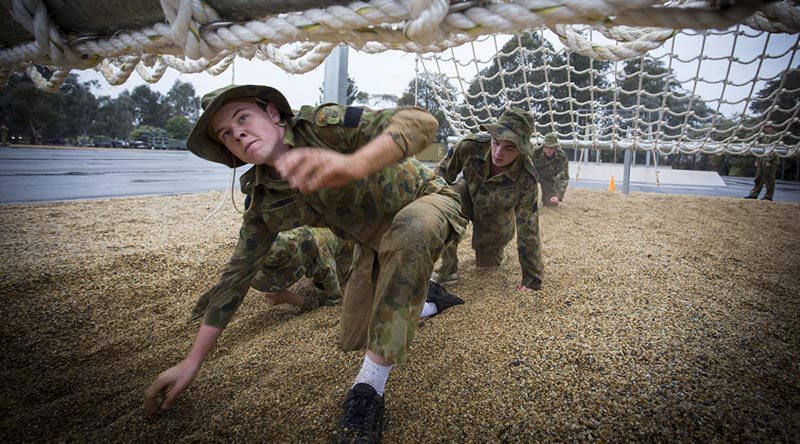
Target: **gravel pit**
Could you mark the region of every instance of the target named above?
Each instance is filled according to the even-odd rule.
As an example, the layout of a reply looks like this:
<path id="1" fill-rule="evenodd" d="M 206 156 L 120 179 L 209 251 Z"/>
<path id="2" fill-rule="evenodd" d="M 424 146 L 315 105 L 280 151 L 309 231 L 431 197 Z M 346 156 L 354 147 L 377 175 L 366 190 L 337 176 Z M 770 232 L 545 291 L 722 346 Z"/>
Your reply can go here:
<path id="1" fill-rule="evenodd" d="M 448 288 L 467 302 L 421 324 L 407 364 L 394 368 L 387 387 L 386 442 L 719 441 L 800 441 L 800 205 L 739 199 L 646 194 L 626 195 L 570 188 L 565 206 L 541 209 L 540 220 L 546 275 L 542 291 L 528 294 L 514 290 L 520 279 L 515 243 L 507 247 L 507 260 L 501 268 L 477 270 L 468 239 L 460 245 L 460 281 Z M 339 307 L 327 307 L 299 316 L 295 307 L 272 307 L 252 290 L 191 386 L 171 410 L 149 417 L 142 408 L 142 393 L 156 375 L 185 357 L 198 327 L 187 320 L 197 297 L 212 284 L 234 247 L 241 217 L 229 205 L 203 224 L 222 196 L 219 191 L 201 194 L 6 206 L 0 207 L 0 294 L 2 298 L 0 434 L 4 441 L 256 441 L 327 442 L 340 414 L 340 404 L 361 363 L 362 355 L 338 350 Z M 299 282 L 298 292 L 311 291 L 307 282 Z"/>

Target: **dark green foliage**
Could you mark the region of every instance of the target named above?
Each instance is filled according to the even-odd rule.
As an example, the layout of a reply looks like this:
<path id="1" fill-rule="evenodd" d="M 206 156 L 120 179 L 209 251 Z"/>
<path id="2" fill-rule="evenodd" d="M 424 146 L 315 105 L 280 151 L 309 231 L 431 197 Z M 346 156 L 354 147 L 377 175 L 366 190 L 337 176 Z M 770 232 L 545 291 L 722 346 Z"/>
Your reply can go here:
<path id="1" fill-rule="evenodd" d="M 426 109 L 433 114 L 439 123 L 437 134 L 437 141 L 444 141 L 449 136 L 455 135 L 452 129 L 447 121 L 443 109 L 435 97 L 442 96 L 452 101 L 455 96 L 455 89 L 444 75 L 438 74 L 423 73 L 415 79 L 412 79 L 405 91 L 397 102 L 397 106 L 418 106 Z"/>
<path id="2" fill-rule="evenodd" d="M 45 143 L 49 140 L 56 140 L 60 143 L 89 144 L 94 136 L 101 140 L 128 140 L 131 132 L 139 125 L 151 126 L 178 139 L 184 139 L 199 114 L 199 100 L 192 85 L 178 80 L 165 96 L 144 85 L 139 86 L 130 91 L 124 91 L 115 98 L 108 96 L 95 96 L 91 89 L 99 87 L 98 81 L 80 82 L 74 73 L 68 77 L 57 93 L 47 93 L 37 89 L 25 75 L 13 74 L 6 85 L 0 89 L 0 122 L 6 123 L 14 142 Z M 46 69 L 41 69 L 46 78 L 52 74 Z"/>

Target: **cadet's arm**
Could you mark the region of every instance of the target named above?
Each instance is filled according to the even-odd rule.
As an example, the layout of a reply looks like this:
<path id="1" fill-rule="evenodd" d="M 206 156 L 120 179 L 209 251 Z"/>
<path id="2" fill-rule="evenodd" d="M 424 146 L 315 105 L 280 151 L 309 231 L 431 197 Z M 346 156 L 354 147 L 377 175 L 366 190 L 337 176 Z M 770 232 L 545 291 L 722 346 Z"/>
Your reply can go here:
<path id="1" fill-rule="evenodd" d="M 301 148 L 293 149 L 281 156 L 276 162 L 276 167 L 282 177 L 288 181 L 290 185 L 303 193 L 309 193 L 321 188 L 333 188 L 340 187 L 348 183 L 362 178 L 373 172 L 378 171 L 384 167 L 400 160 L 404 157 L 403 152 L 389 133 L 382 133 L 351 154 L 344 154 L 330 150 L 310 148 Z"/>
<path id="2" fill-rule="evenodd" d="M 522 273 L 522 282 L 516 289 L 523 290 L 538 290 L 541 286 L 541 280 L 543 273 L 543 264 L 540 247 L 541 241 L 539 230 L 537 200 L 537 192 L 532 192 L 522 198 L 515 209 L 517 232 L 517 239 L 518 255 Z"/>
<path id="3" fill-rule="evenodd" d="M 147 410 L 151 413 L 167 409 L 173 404 L 180 394 L 189 387 L 203 362 L 214 346 L 223 329 L 203 324 L 200 328 L 190 351 L 186 358 L 174 366 L 158 375 L 154 382 L 146 389 L 144 402 Z"/>
<path id="4" fill-rule="evenodd" d="M 434 138 L 437 126 L 436 119 L 427 112 L 417 109 L 404 109 L 396 112 L 385 129 L 351 154 L 344 154 L 330 150 L 307 148 L 298 148 L 290 150 L 276 160 L 276 167 L 280 174 L 294 187 L 305 193 L 311 192 L 321 188 L 336 188 L 364 177 L 406 157 L 415 154 L 425 148 Z"/>

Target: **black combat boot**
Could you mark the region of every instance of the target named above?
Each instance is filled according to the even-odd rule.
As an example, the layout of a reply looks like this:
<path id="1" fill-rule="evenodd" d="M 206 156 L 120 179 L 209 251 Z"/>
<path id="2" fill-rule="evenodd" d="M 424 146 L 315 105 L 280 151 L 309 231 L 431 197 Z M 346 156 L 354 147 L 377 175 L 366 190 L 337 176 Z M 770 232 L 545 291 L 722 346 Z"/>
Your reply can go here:
<path id="1" fill-rule="evenodd" d="M 439 314 L 445 310 L 455 305 L 460 305 L 465 303 L 463 300 L 449 292 L 441 285 L 438 283 L 433 281 L 429 281 L 429 285 L 426 302 L 431 302 L 435 304 L 437 308 L 437 314 Z"/>
<path id="2" fill-rule="evenodd" d="M 333 437 L 332 442 L 340 444 L 349 443 L 356 444 L 380 443 L 384 412 L 384 398 L 378 394 L 373 387 L 365 383 L 358 383 L 350 390 L 343 405 L 344 411 Z"/>

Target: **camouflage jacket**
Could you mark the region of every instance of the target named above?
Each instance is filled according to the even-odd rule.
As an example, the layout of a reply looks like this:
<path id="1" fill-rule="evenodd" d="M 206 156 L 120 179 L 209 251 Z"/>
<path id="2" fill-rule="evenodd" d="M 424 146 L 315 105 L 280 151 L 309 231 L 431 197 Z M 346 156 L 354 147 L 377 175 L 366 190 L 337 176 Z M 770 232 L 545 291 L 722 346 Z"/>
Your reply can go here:
<path id="1" fill-rule="evenodd" d="M 548 158 L 544 153 L 544 149 L 540 147 L 534 153 L 532 157 L 533 163 L 538 175 L 539 180 L 542 186 L 543 199 L 553 195 L 558 196 L 559 200 L 563 200 L 569 181 L 569 175 L 568 160 L 566 155 L 563 150 L 557 147 L 553 158 Z"/>
<path id="2" fill-rule="evenodd" d="M 495 249 L 510 242 L 514 236 L 516 225 L 519 262 L 522 269 L 522 284 L 531 287 L 534 277 L 542 279 L 543 263 L 541 258 L 537 200 L 536 175 L 530 156 L 521 156 L 506 171 L 491 177 L 491 138 L 486 132 L 467 136 L 457 143 L 450 158 L 438 169 L 447 181 L 454 181 L 457 175 L 462 172 L 472 203 L 472 214 L 467 216 L 474 222 L 472 244 L 474 250 Z"/>
<path id="3" fill-rule="evenodd" d="M 273 243 L 278 233 L 305 225 L 329 228 L 338 236 L 377 251 L 383 234 L 389 228 L 396 213 L 419 196 L 435 193 L 449 196 L 459 202 L 459 196 L 428 168 L 409 156 L 417 153 L 429 145 L 437 131 L 437 121 L 426 111 L 416 108 L 376 110 L 327 104 L 316 107 L 304 106 L 286 127 L 284 142 L 291 147 L 320 147 L 350 154 L 381 133 L 389 133 L 400 148 L 406 158 L 364 178 L 335 189 L 325 189 L 303 195 L 290 187 L 287 181 L 272 178 L 266 165 L 253 166 L 242 178 L 243 190 L 253 202 L 244 213 L 237 246 L 231 258 L 223 270 L 217 284 L 200 297 L 193 311 L 193 318 L 203 317 L 204 324 L 225 328 L 231 315 L 241 303 L 260 262 Z M 459 235 L 463 234 L 463 220 L 455 220 L 450 223 Z"/>
<path id="4" fill-rule="evenodd" d="M 776 172 L 779 162 L 778 156 L 774 152 L 763 156 L 756 158 L 756 168 L 767 173 L 772 173 Z M 769 165 L 766 164 L 769 163 Z"/>

